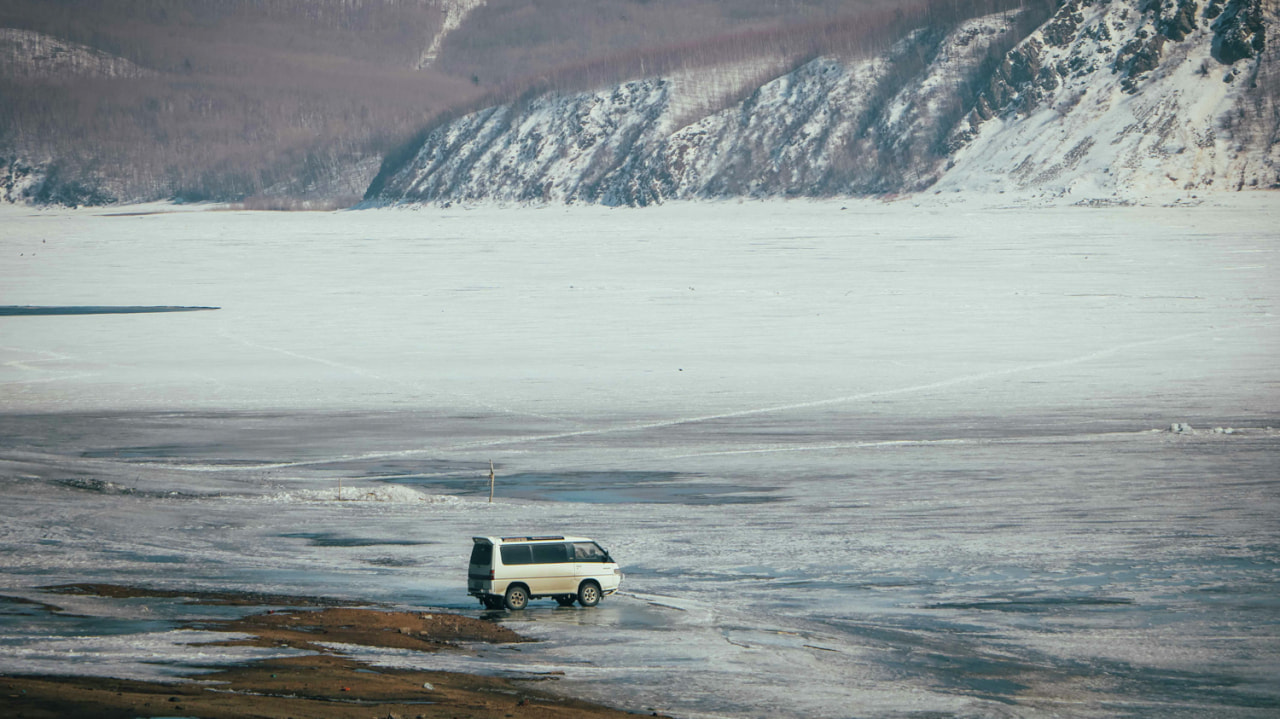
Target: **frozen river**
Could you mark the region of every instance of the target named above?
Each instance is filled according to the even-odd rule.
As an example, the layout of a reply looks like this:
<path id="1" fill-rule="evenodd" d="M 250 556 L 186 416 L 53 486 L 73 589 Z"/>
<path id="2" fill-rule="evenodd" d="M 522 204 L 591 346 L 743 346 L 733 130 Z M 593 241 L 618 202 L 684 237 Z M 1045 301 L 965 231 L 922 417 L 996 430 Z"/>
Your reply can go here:
<path id="1" fill-rule="evenodd" d="M 0 671 L 82 672 L 149 677 L 245 656 L 196 646 L 174 623 L 199 611 L 182 605 L 47 596 L 38 587 L 80 581 L 323 595 L 480 613 L 462 589 L 470 535 L 563 532 L 595 537 L 624 565 L 624 593 L 591 610 L 559 610 L 548 600 L 503 621 L 542 642 L 455 656 L 368 655 L 382 663 L 527 675 L 563 672 L 557 691 L 676 716 L 1276 716 L 1280 704 L 1280 425 L 1280 195 L 1252 193 L 1186 207 L 1109 208 L 808 202 L 678 205 L 632 211 L 595 208 L 382 210 L 325 214 L 0 210 L 0 306 L 80 308 L 65 314 L 0 316 L 0 595 Z M 498 468 L 498 502 L 487 504 L 488 461 Z M 57 603 L 70 613 L 44 614 L 19 599 Z M 146 308 L 217 307 L 193 312 L 138 312 Z"/>

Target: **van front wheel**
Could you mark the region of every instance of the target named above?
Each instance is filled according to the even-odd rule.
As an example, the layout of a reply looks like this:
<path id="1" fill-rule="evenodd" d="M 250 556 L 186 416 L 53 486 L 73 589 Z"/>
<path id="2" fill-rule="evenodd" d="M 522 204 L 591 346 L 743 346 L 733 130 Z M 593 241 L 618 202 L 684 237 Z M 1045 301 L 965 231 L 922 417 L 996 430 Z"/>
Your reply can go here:
<path id="1" fill-rule="evenodd" d="M 509 587 L 505 595 L 504 604 L 507 609 L 513 611 L 524 610 L 528 603 L 529 599 L 527 590 L 523 586 L 517 585 Z"/>
<path id="2" fill-rule="evenodd" d="M 601 598 L 601 591 L 599 586 L 594 582 L 589 581 L 583 583 L 580 587 L 577 595 L 577 599 L 580 605 L 584 607 L 591 607 L 597 605 Z"/>

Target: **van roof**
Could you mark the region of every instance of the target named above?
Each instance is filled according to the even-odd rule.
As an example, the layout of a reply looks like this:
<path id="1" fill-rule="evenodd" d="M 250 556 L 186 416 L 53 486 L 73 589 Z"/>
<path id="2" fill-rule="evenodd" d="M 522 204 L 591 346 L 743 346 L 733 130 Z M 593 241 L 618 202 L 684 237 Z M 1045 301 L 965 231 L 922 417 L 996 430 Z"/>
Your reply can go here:
<path id="1" fill-rule="evenodd" d="M 517 543 L 544 542 L 588 542 L 595 541 L 588 538 L 557 535 L 530 535 L 526 536 L 508 536 L 504 537 L 486 536 L 473 536 L 473 543 L 487 542 L 494 545 Z"/>

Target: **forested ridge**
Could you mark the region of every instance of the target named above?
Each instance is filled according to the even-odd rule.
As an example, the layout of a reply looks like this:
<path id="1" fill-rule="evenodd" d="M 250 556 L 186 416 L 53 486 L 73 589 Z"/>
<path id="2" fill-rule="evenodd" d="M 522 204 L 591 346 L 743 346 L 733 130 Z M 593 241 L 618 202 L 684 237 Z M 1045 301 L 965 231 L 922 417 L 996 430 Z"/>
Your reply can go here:
<path id="1" fill-rule="evenodd" d="M 238 0 L 210 3 L 193 0 L 106 0 L 102 2 L 12 0 L 0 6 L 0 27 L 10 28 L 8 43 L 0 37 L 0 53 L 9 52 L 0 75 L 0 155 L 19 165 L 41 166 L 55 177 L 38 190 L 41 200 L 62 202 L 147 199 L 228 200 L 250 197 L 320 198 L 356 195 L 362 191 L 360 169 L 377 163 L 381 150 L 420 124 L 422 118 L 476 92 L 472 84 L 437 72 L 412 70 L 421 43 L 438 22 L 439 12 L 432 3 Z M 90 52 L 120 58 L 145 71 L 141 76 L 103 75 L 80 63 L 51 74 L 39 71 L 59 58 Z M 34 57 L 17 40 L 33 36 L 60 45 Z"/>

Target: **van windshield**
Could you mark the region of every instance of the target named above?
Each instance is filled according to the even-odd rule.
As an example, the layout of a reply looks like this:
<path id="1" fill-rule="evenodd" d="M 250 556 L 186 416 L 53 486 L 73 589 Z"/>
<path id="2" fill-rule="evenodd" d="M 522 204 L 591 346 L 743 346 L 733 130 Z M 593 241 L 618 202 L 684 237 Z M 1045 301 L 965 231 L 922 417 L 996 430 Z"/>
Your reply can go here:
<path id="1" fill-rule="evenodd" d="M 606 552 L 598 545 L 593 542 L 576 542 L 573 544 L 575 561 L 580 562 L 598 562 L 602 563 L 608 561 Z"/>
<path id="2" fill-rule="evenodd" d="M 479 542 L 474 544 L 470 559 L 470 564 L 488 566 L 491 564 L 493 547 L 490 543 Z"/>

